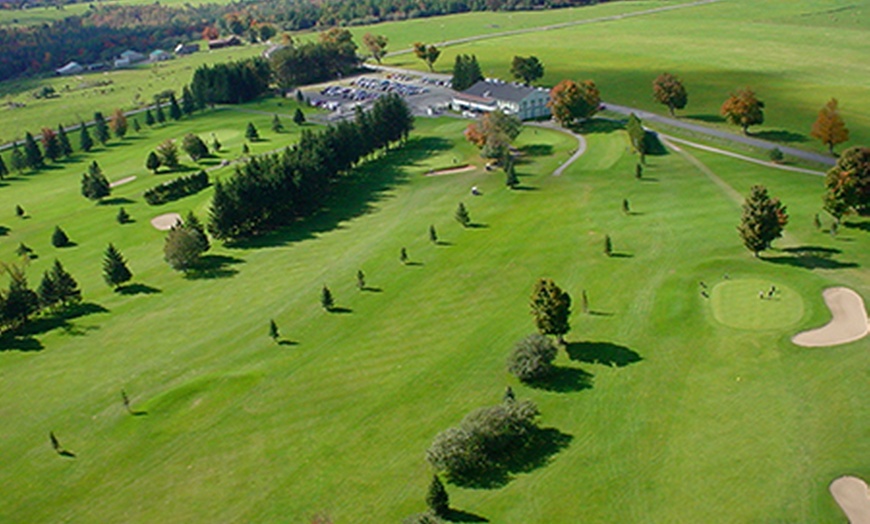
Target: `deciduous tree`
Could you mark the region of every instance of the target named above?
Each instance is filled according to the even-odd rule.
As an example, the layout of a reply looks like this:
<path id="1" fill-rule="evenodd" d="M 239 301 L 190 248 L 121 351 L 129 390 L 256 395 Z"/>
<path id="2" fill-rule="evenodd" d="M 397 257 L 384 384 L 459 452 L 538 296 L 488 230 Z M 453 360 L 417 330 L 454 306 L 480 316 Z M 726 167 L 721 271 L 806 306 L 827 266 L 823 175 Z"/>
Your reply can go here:
<path id="1" fill-rule="evenodd" d="M 757 184 L 751 188 L 750 194 L 744 202 L 741 223 L 738 227 L 738 231 L 745 245 L 757 258 L 760 252 L 770 247 L 773 240 L 780 237 L 784 228 L 788 221 L 788 217 L 786 207 L 782 205 L 779 199 L 770 197 L 766 188 Z"/>
<path id="2" fill-rule="evenodd" d="M 834 146 L 849 140 L 849 131 L 846 127 L 838 108 L 838 102 L 836 98 L 832 98 L 819 112 L 817 120 L 813 124 L 810 135 L 819 140 L 828 147 L 830 153 L 834 155 Z"/>
<path id="3" fill-rule="evenodd" d="M 550 92 L 550 99 L 547 105 L 550 109 L 555 119 L 563 126 L 568 126 L 578 119 L 587 119 L 593 116 L 599 109 L 601 102 L 600 93 L 594 82 L 590 80 L 579 82 L 566 79 L 558 83 Z"/>
<path id="4" fill-rule="evenodd" d="M 511 73 L 514 77 L 521 80 L 528 85 L 544 76 L 544 67 L 537 57 L 533 56 L 526 57 L 514 56 L 511 66 Z"/>
<path id="5" fill-rule="evenodd" d="M 528 383 L 539 381 L 548 377 L 553 371 L 552 361 L 557 357 L 557 348 L 550 339 L 538 333 L 534 333 L 517 342 L 513 349 L 507 362 L 508 371 L 522 381 Z"/>
<path id="6" fill-rule="evenodd" d="M 190 157 L 195 162 L 209 155 L 208 147 L 200 137 L 192 133 L 188 133 L 183 139 L 182 144 L 182 148 Z"/>
<path id="7" fill-rule="evenodd" d="M 113 113 L 110 126 L 113 135 L 119 139 L 123 139 L 128 131 L 128 124 L 127 117 L 121 109 L 116 109 Z"/>
<path id="8" fill-rule="evenodd" d="M 870 206 L 870 147 L 856 147 L 847 148 L 840 156 L 835 166 L 828 170 L 825 180 L 826 191 L 824 201 L 824 208 L 838 220 L 851 209 L 861 213 L 866 213 Z"/>
<path id="9" fill-rule="evenodd" d="M 160 161 L 160 165 L 165 166 L 171 170 L 179 166 L 178 150 L 175 141 L 171 139 L 167 139 L 157 147 L 156 153 Z"/>
<path id="10" fill-rule="evenodd" d="M 374 35 L 368 32 L 363 35 L 363 43 L 369 51 L 374 59 L 380 64 L 383 57 L 386 53 L 386 48 L 388 44 L 388 37 L 381 35 Z"/>
<path id="11" fill-rule="evenodd" d="M 146 159 L 146 168 L 156 174 L 161 164 L 160 158 L 158 156 L 154 151 L 150 151 Z"/>
<path id="12" fill-rule="evenodd" d="M 430 71 L 434 72 L 434 64 L 440 56 L 441 52 L 435 45 L 427 45 L 420 42 L 413 43 L 413 48 L 415 55 L 426 63 Z"/>
<path id="13" fill-rule="evenodd" d="M 653 94 L 655 101 L 668 107 L 671 116 L 675 116 L 675 109 L 684 109 L 687 104 L 688 98 L 686 90 L 680 79 L 669 73 L 662 73 L 653 82 Z"/>
<path id="14" fill-rule="evenodd" d="M 733 92 L 720 108 L 721 115 L 724 116 L 729 123 L 740 126 L 744 134 L 748 134 L 748 127 L 752 125 L 761 125 L 764 121 L 764 116 L 763 111 L 765 104 L 759 100 L 753 90 L 747 87 L 747 88 Z"/>
<path id="15" fill-rule="evenodd" d="M 544 335 L 556 335 L 560 343 L 564 342 L 563 337 L 570 329 L 569 319 L 570 315 L 571 299 L 570 295 L 558 287 L 553 280 L 542 278 L 536 282 L 530 301 L 530 308 L 538 331 Z"/>

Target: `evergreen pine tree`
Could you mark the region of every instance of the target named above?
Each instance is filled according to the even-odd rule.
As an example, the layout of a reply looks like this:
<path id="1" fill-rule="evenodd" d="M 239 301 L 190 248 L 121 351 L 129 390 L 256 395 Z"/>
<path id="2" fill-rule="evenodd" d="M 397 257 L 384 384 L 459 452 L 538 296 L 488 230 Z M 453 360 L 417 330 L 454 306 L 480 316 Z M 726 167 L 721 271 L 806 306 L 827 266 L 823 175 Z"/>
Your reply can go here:
<path id="1" fill-rule="evenodd" d="M 516 188 L 519 184 L 519 180 L 515 170 L 515 166 L 513 158 L 510 154 L 507 154 L 504 163 L 504 169 L 506 176 L 506 186 L 512 189 Z"/>
<path id="2" fill-rule="evenodd" d="M 103 277 L 107 284 L 117 290 L 120 285 L 128 281 L 132 278 L 132 274 L 129 269 L 121 253 L 110 242 L 104 255 L 103 266 Z"/>
<path id="3" fill-rule="evenodd" d="M 751 188 L 750 194 L 744 202 L 741 224 L 737 227 L 745 246 L 758 257 L 760 252 L 770 247 L 772 241 L 781 236 L 784 228 L 788 221 L 786 209 L 778 199 L 769 197 L 766 187 L 756 185 Z"/>
<path id="4" fill-rule="evenodd" d="M 121 207 L 118 212 L 116 216 L 116 221 L 120 224 L 125 224 L 130 222 L 131 218 L 127 211 L 122 207 Z"/>
<path id="5" fill-rule="evenodd" d="M 284 129 L 283 125 L 280 120 L 280 119 L 277 114 L 274 114 L 272 119 L 271 126 L 272 131 L 278 133 L 283 131 Z"/>
<path id="6" fill-rule="evenodd" d="M 145 113 L 145 124 L 149 126 L 150 127 L 154 125 L 155 124 L 155 120 L 153 115 L 151 112 L 150 108 L 146 108 Z"/>
<path id="7" fill-rule="evenodd" d="M 196 108 L 196 103 L 191 91 L 188 85 L 184 85 L 182 91 L 181 105 L 181 109 L 183 114 L 188 116 L 195 112 Z"/>
<path id="8" fill-rule="evenodd" d="M 63 152 L 57 135 L 51 128 L 42 128 L 42 136 L 43 148 L 45 153 L 45 157 L 49 159 L 53 162 L 57 161 L 63 154 Z"/>
<path id="9" fill-rule="evenodd" d="M 16 172 L 19 173 L 23 172 L 26 168 L 26 160 L 21 150 L 17 143 L 13 143 L 12 151 L 10 157 L 10 168 Z"/>
<path id="10" fill-rule="evenodd" d="M 400 262 L 406 265 L 409 259 L 406 248 L 402 247 L 400 251 Z"/>
<path id="11" fill-rule="evenodd" d="M 571 300 L 570 295 L 559 288 L 552 280 L 540 278 L 536 284 L 531 299 L 531 312 L 535 318 L 535 324 L 541 334 L 546 335 L 557 335 L 560 343 L 564 342 L 563 337 L 570 329 L 569 323 Z"/>
<path id="12" fill-rule="evenodd" d="M 192 233 L 196 239 L 201 252 L 207 252 L 210 248 L 210 243 L 206 234 L 205 227 L 195 214 L 191 210 L 186 216 L 184 220 L 184 227 Z"/>
<path id="13" fill-rule="evenodd" d="M 366 286 L 365 276 L 362 270 L 360 269 L 357 273 L 357 285 L 358 289 L 363 290 L 367 287 Z"/>
<path id="14" fill-rule="evenodd" d="M 302 109 L 297 107 L 294 113 L 293 118 L 294 123 L 300 126 L 306 122 L 306 120 L 303 112 Z"/>
<path id="15" fill-rule="evenodd" d="M 605 235 L 604 244 L 604 252 L 608 257 L 612 256 L 613 249 L 611 237 L 609 235 Z"/>
<path id="16" fill-rule="evenodd" d="M 582 313 L 587 314 L 589 313 L 589 305 L 587 293 L 585 289 L 582 290 L 581 299 L 581 307 Z"/>
<path id="17" fill-rule="evenodd" d="M 158 169 L 161 165 L 161 162 L 157 154 L 152 150 L 148 155 L 146 161 L 146 168 L 156 174 Z"/>
<path id="18" fill-rule="evenodd" d="M 24 218 L 26 214 L 24 210 L 20 205 L 16 205 L 15 209 L 15 213 L 17 217 L 22 218 Z"/>
<path id="19" fill-rule="evenodd" d="M 182 115 L 182 111 L 176 98 L 174 93 L 170 94 L 170 99 L 169 114 L 170 118 L 176 121 L 180 119 Z"/>
<path id="20" fill-rule="evenodd" d="M 166 121 L 166 116 L 160 103 L 156 103 L 155 119 L 157 123 L 162 124 Z"/>
<path id="21" fill-rule="evenodd" d="M 132 127 L 134 131 L 134 132 L 139 133 L 141 132 L 141 126 L 137 118 L 134 117 L 132 120 Z"/>
<path id="22" fill-rule="evenodd" d="M 270 318 L 269 331 L 269 336 L 273 341 L 277 342 L 280 336 L 279 332 L 278 327 L 274 320 Z"/>
<path id="23" fill-rule="evenodd" d="M 434 225 L 430 225 L 429 228 L 429 236 L 430 242 L 437 244 L 438 240 L 437 233 L 435 228 Z"/>
<path id="24" fill-rule="evenodd" d="M 440 480 L 437 475 L 434 474 L 427 493 L 426 500 L 427 505 L 435 515 L 442 517 L 446 516 L 449 510 L 449 497 L 443 484 Z"/>
<path id="25" fill-rule="evenodd" d="M 455 213 L 455 219 L 464 227 L 468 227 L 471 222 L 470 216 L 464 204 L 460 202 Z"/>
<path id="26" fill-rule="evenodd" d="M 623 199 L 622 204 L 622 210 L 624 214 L 629 214 L 630 212 L 630 205 L 628 200 L 627 199 Z"/>
<path id="27" fill-rule="evenodd" d="M 813 223 L 816 230 L 820 230 L 822 226 L 822 224 L 818 213 L 815 213 Z"/>
<path id="28" fill-rule="evenodd" d="M 93 161 L 88 168 L 88 172 L 83 175 L 81 186 L 82 195 L 91 200 L 99 200 L 111 194 L 111 186 L 96 161 Z"/>
<path id="29" fill-rule="evenodd" d="M 212 134 L 212 149 L 213 149 L 215 153 L 220 152 L 222 145 L 221 143 L 215 134 Z"/>
<path id="30" fill-rule="evenodd" d="M 40 307 L 45 308 L 51 308 L 60 302 L 55 283 L 50 271 L 44 271 L 43 277 L 37 290 L 38 299 Z"/>
<path id="31" fill-rule="evenodd" d="M 324 285 L 321 291 L 321 304 L 324 309 L 330 312 L 334 306 L 334 299 L 331 292 L 328 287 Z"/>
<path id="32" fill-rule="evenodd" d="M 53 246 L 58 248 L 65 247 L 70 245 L 70 240 L 66 233 L 57 225 L 52 235 L 51 242 Z"/>
<path id="33" fill-rule="evenodd" d="M 61 303 L 65 306 L 67 306 L 81 302 L 81 292 L 75 279 L 65 269 L 59 261 L 55 260 L 54 264 L 51 269 L 50 276 L 53 283 L 56 295 Z"/>
<path id="34" fill-rule="evenodd" d="M 250 141 L 255 141 L 259 140 L 259 135 L 257 129 L 250 121 L 247 125 L 245 133 L 245 138 Z"/>
<path id="35" fill-rule="evenodd" d="M 60 145 L 61 153 L 63 157 L 68 158 L 72 155 L 73 151 L 69 138 L 63 126 L 62 125 L 58 125 L 57 137 Z"/>
<path id="36" fill-rule="evenodd" d="M 105 145 L 108 141 L 110 137 L 109 128 L 105 119 L 102 113 L 98 111 L 94 115 L 94 121 L 95 137 L 101 144 Z"/>
<path id="37" fill-rule="evenodd" d="M 2 155 L 0 155 L 0 180 L 2 180 L 7 176 L 9 175 L 9 170 L 4 161 L 3 160 Z"/>
<path id="38" fill-rule="evenodd" d="M 5 294 L 3 302 L 3 316 L 7 322 L 12 322 L 14 326 L 21 326 L 27 323 L 30 316 L 38 310 L 39 306 L 39 298 L 36 292 L 29 288 L 24 270 L 17 266 L 13 265 L 9 265 L 4 267 L 9 275 L 9 286 L 8 290 Z"/>
<path id="39" fill-rule="evenodd" d="M 80 122 L 80 132 L 79 149 L 84 152 L 89 152 L 93 147 L 93 140 L 87 126 L 84 122 Z"/>
<path id="40" fill-rule="evenodd" d="M 32 134 L 28 132 L 25 135 L 24 154 L 26 168 L 36 170 L 42 168 L 44 165 L 44 159 L 41 151 Z"/>

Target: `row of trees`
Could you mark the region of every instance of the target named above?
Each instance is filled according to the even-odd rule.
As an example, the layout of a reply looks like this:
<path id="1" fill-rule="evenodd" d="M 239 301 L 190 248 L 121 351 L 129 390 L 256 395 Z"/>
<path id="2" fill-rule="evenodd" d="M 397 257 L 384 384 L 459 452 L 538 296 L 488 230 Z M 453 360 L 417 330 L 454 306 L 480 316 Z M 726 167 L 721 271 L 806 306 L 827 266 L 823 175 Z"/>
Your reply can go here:
<path id="1" fill-rule="evenodd" d="M 209 186 L 209 178 L 207 173 L 203 169 L 197 173 L 180 177 L 151 188 L 144 192 L 143 197 L 149 205 L 159 205 L 185 197 L 196 193 L 204 189 Z"/>
<path id="2" fill-rule="evenodd" d="M 268 90 L 272 72 L 269 63 L 260 56 L 226 63 L 219 63 L 212 66 L 202 65 L 195 70 L 190 86 L 191 94 L 197 108 L 203 108 L 207 105 L 211 106 L 218 103 L 242 103 L 252 100 Z"/>
<path id="3" fill-rule="evenodd" d="M 317 42 L 296 43 L 292 42 L 272 53 L 270 61 L 274 77 L 280 87 L 286 89 L 330 79 L 350 73 L 358 64 L 359 60 L 356 54 L 357 47 L 350 32 L 345 29 L 333 28 L 320 34 Z"/>
<path id="4" fill-rule="evenodd" d="M 55 260 L 51 268 L 45 272 L 38 288 L 34 290 L 29 287 L 24 269 L 16 265 L 2 265 L 9 278 L 8 289 L 0 290 L 0 333 L 17 330 L 27 324 L 30 319 L 39 312 L 56 313 L 81 302 L 81 292 L 75 279 L 65 269 L 59 261 Z"/>
<path id="5" fill-rule="evenodd" d="M 298 144 L 279 153 L 253 158 L 242 166 L 237 167 L 235 176 L 216 183 L 210 211 L 208 230 L 216 239 L 227 240 L 248 237 L 312 214 L 322 206 L 331 187 L 360 160 L 379 150 L 388 148 L 391 143 L 406 139 L 413 126 L 413 118 L 403 99 L 395 94 L 378 98 L 369 112 L 358 111 L 355 120 L 343 122 L 319 132 L 304 131 Z"/>

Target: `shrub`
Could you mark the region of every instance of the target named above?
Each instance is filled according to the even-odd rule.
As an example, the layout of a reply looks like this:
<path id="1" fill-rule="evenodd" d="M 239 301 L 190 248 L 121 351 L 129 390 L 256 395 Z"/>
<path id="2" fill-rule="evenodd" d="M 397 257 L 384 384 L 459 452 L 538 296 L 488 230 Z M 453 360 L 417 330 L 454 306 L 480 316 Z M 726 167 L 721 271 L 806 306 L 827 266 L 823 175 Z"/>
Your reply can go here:
<path id="1" fill-rule="evenodd" d="M 201 171 L 195 174 L 181 177 L 154 187 L 146 191 L 143 196 L 147 203 L 151 205 L 159 205 L 185 197 L 196 193 L 208 187 L 209 183 L 209 179 L 208 175 L 205 171 Z"/>
<path id="2" fill-rule="evenodd" d="M 511 461 L 526 451 L 537 428 L 537 418 L 539 412 L 535 404 L 530 401 L 512 401 L 489 407 L 479 409 L 470 413 L 463 419 L 458 427 L 449 428 L 436 436 L 426 453 L 427 459 L 436 470 L 443 471 L 453 480 L 463 481 L 481 477 L 491 472 L 506 468 Z"/>
<path id="3" fill-rule="evenodd" d="M 553 369 L 552 363 L 557 354 L 557 349 L 550 339 L 540 334 L 535 333 L 528 336 L 516 343 L 507 363 L 508 371 L 524 382 L 532 382 L 543 379 L 550 375 Z"/>
<path id="4" fill-rule="evenodd" d="M 784 159 L 784 153 L 777 147 L 775 147 L 769 151 L 769 158 L 772 162 L 777 163 L 781 163 Z"/>

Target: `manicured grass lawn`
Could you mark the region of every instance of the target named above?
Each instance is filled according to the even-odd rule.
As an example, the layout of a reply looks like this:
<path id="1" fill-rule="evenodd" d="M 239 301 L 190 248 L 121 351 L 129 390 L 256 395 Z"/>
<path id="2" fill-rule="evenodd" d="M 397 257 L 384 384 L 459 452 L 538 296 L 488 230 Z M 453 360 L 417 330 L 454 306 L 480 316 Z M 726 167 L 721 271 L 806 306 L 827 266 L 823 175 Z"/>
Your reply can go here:
<path id="1" fill-rule="evenodd" d="M 27 271 L 33 285 L 57 255 L 80 282 L 87 302 L 105 309 L 12 343 L 0 355 L 0 415 L 4 421 L 0 513 L 13 521 L 50 522 L 65 520 L 104 522 L 303 521 L 320 512 L 338 522 L 393 522 L 425 508 L 424 495 L 431 473 L 423 454 L 434 436 L 476 407 L 497 403 L 506 385 L 540 405 L 543 424 L 571 437 L 568 445 L 544 464 L 491 491 L 448 487 L 453 507 L 498 522 L 711 522 L 722 521 L 842 522 L 826 484 L 843 473 L 869 476 L 867 429 L 867 341 L 809 351 L 787 341 L 794 331 L 823 324 L 828 314 L 819 292 L 832 284 L 846 285 L 870 298 L 868 220 L 852 219 L 837 238 L 814 230 L 811 219 L 820 206 L 820 178 L 774 171 L 703 153 L 693 153 L 737 192 L 763 182 L 790 207 L 789 234 L 759 261 L 743 248 L 736 233 L 740 204 L 677 154 L 651 158 L 644 182 L 633 179 L 634 158 L 621 131 L 590 134 L 588 153 L 559 178 L 549 176 L 577 142 L 555 131 L 526 129 L 516 144 L 527 154 L 517 168 L 524 190 L 505 190 L 503 173 L 480 170 L 425 178 L 423 172 L 454 163 L 482 164 L 461 135 L 466 121 L 420 119 L 408 146 L 364 165 L 321 216 L 236 247 L 214 246 L 214 278 L 185 279 L 162 261 L 162 236 L 147 223 L 154 210 L 139 198 L 149 174 L 117 189 L 136 223 L 120 227 L 113 220 L 117 205 L 95 206 L 77 194 L 83 165 L 8 181 L 0 223 L 11 230 L 0 239 L 0 254 L 7 261 L 22 240 L 40 254 Z M 524 387 L 504 371 L 511 344 L 533 330 L 527 299 L 538 277 L 553 277 L 575 300 L 568 350 L 559 353 L 560 374 L 549 390 Z M 751 331 L 718 323 L 697 282 L 717 286 L 727 273 L 733 281 L 756 279 L 793 291 L 804 309 L 797 322 L 782 329 Z M 100 279 L 101 253 L 110 240 L 128 257 L 140 294 L 113 294 Z M 268 139 L 268 117 L 227 110 L 189 122 L 191 126 L 237 130 L 250 117 Z M 144 163 L 144 151 L 125 145 L 101 156 L 121 176 L 122 166 Z M 204 219 L 210 190 L 160 208 L 159 212 L 197 210 Z M 836 249 L 824 267 L 785 248 L 808 246 Z M 50 232 L 59 223 L 79 245 L 59 251 L 49 246 Z M 326 313 L 317 301 L 324 283 L 347 313 Z M 452 217 L 460 200 L 480 227 L 462 229 Z M 78 459 L 61 459 L 50 448 L 47 433 L 53 431 Z M 120 389 L 148 416 L 131 417 L 122 410 Z M 276 320 L 286 344 L 278 346 L 268 338 L 268 319 Z M 592 314 L 577 313 L 581 291 L 587 290 Z M 28 221 L 14 218 L 13 207 L 18 200 L 32 214 Z M 355 274 L 363 269 L 372 291 L 356 290 Z M 602 254 L 604 234 L 613 237 L 615 258 Z M 433 224 L 445 245 L 431 245 L 426 230 Z M 621 213 L 621 199 L 629 198 L 634 215 Z M 240 143 L 228 137 L 229 154 L 237 154 Z M 414 265 L 398 262 L 403 246 Z M 593 375 L 589 388 L 580 370 Z"/>
<path id="2" fill-rule="evenodd" d="M 784 3 L 735 0 L 634 18 L 474 42 L 444 49 L 437 66 L 443 72 L 450 71 L 457 53 L 477 55 L 485 75 L 509 79 L 510 59 L 515 55 L 540 57 L 547 72 L 540 84 L 552 86 L 564 78 L 595 80 L 605 100 L 666 114 L 666 108 L 653 102 L 651 84 L 656 75 L 668 71 L 682 78 L 689 92 L 689 104 L 681 116 L 725 128 L 718 110 L 730 92 L 750 85 L 765 103 L 765 124 L 749 129 L 758 136 L 810 149 L 826 149 L 808 134 L 820 108 L 832 97 L 839 99 L 841 112 L 852 135 L 847 145 L 870 144 L 870 66 L 865 58 L 870 54 L 870 2 L 805 0 Z M 388 59 L 393 64 L 424 69 L 424 64 L 410 54 Z M 578 10 L 592 14 L 592 7 Z M 620 2 L 610 8 L 630 5 Z M 397 38 L 404 34 L 397 29 Z"/>

